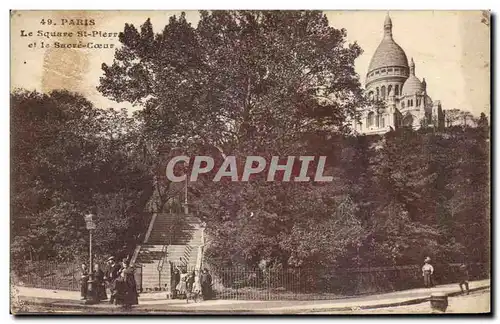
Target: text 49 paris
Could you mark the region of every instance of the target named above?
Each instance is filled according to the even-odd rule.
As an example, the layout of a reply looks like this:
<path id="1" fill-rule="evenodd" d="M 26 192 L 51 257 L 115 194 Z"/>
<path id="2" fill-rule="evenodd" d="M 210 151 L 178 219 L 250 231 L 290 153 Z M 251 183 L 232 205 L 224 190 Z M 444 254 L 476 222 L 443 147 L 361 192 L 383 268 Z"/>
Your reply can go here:
<path id="1" fill-rule="evenodd" d="M 230 177 L 232 181 L 249 181 L 250 175 L 261 173 L 266 167 L 267 163 L 265 158 L 257 156 L 248 156 L 245 162 L 241 178 L 239 176 L 236 159 L 236 156 L 227 156 L 215 175 L 212 181 L 218 182 L 223 177 Z M 273 156 L 268 167 L 267 181 L 274 181 L 276 172 L 280 171 L 284 171 L 281 181 L 290 181 L 296 160 L 296 156 L 289 156 L 285 164 L 279 164 L 279 156 Z M 214 169 L 215 163 L 213 158 L 208 156 L 195 156 L 190 176 L 189 181 L 196 181 L 199 175 L 210 172 Z M 184 162 L 184 165 L 190 162 L 189 156 L 176 156 L 169 161 L 166 170 L 167 179 L 173 182 L 177 182 L 186 181 L 187 174 L 177 175 L 174 174 L 174 169 L 177 163 Z M 292 181 L 299 182 L 304 182 L 312 180 L 307 174 L 310 163 L 315 160 L 315 156 L 301 156 L 297 158 L 300 162 L 300 173 L 294 177 Z M 320 156 L 317 163 L 314 181 L 321 182 L 329 182 L 333 181 L 333 177 L 323 175 L 326 160 L 326 156 Z"/>

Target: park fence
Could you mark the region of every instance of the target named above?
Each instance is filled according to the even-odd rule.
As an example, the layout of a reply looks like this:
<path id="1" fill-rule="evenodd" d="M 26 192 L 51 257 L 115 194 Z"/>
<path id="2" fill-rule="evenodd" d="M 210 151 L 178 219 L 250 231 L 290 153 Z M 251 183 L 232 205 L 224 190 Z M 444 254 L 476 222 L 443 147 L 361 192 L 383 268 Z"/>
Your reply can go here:
<path id="1" fill-rule="evenodd" d="M 220 269 L 214 268 L 210 269 L 213 279 L 213 289 L 216 299 L 265 300 L 298 300 L 331 299 L 357 295 L 381 293 L 423 287 L 423 278 L 420 264 L 401 266 L 364 268 L 328 269 L 301 268 L 285 269 Z M 439 264 L 434 266 L 435 270 L 434 281 L 435 285 L 460 282 L 459 264 Z M 470 281 L 489 278 L 489 267 L 484 263 L 469 264 Z"/>
<path id="2" fill-rule="evenodd" d="M 212 276 L 214 299 L 263 300 L 296 300 L 333 299 L 348 296 L 379 293 L 423 287 L 422 273 L 420 264 L 401 266 L 362 268 L 336 269 L 332 270 L 325 269 L 277 268 L 273 269 L 223 268 L 209 267 Z M 80 278 L 81 274 L 78 264 L 66 263 L 37 262 L 36 264 L 29 264 L 21 270 L 14 271 L 14 284 L 23 286 L 59 290 L 67 290 L 78 291 L 80 287 Z M 459 268 L 460 264 L 436 264 L 433 278 L 436 285 L 459 282 L 460 277 Z M 490 269 L 488 264 L 480 263 L 468 264 L 470 280 L 476 280 L 488 278 Z M 135 274 L 138 290 L 142 291 L 142 267 L 137 264 Z M 184 268 L 189 272 L 195 270 Z"/>
<path id="3" fill-rule="evenodd" d="M 30 262 L 26 262 L 24 266 L 12 270 L 13 280 L 15 285 L 30 287 L 56 290 L 79 291 L 81 286 L 81 268 L 79 263 L 70 263 L 64 262 L 60 263 L 43 261 L 34 261 Z M 135 272 L 135 278 L 140 291 L 142 288 L 142 267 L 136 267 Z M 105 270 L 106 268 L 105 263 L 99 265 L 101 269 Z"/>

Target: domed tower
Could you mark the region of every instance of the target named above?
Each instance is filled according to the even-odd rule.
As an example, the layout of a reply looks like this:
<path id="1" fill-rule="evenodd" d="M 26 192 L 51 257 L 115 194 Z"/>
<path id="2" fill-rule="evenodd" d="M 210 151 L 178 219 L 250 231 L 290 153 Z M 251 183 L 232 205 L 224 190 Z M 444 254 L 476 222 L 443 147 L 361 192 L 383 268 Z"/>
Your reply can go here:
<path id="1" fill-rule="evenodd" d="M 424 120 L 429 124 L 432 120 L 432 99 L 427 94 L 427 84 L 424 78 L 422 82 L 415 76 L 415 64 L 412 57 L 410 65 L 410 75 L 403 86 L 401 95 L 399 99 L 400 107 L 400 111 L 404 116 L 402 123 L 403 126 L 407 126 L 420 127 L 420 121 Z"/>
<path id="2" fill-rule="evenodd" d="M 402 96 L 412 96 L 416 94 L 418 95 L 423 93 L 425 90 L 425 88 L 421 81 L 416 77 L 415 72 L 415 64 L 412 57 L 410 65 L 410 75 L 406 81 L 405 82 L 402 89 Z"/>
<path id="3" fill-rule="evenodd" d="M 410 65 L 405 52 L 395 41 L 392 34 L 392 21 L 388 13 L 383 28 L 384 36 L 371 59 L 366 77 L 365 92 L 369 97 L 383 101 L 383 106 L 373 101 L 371 105 L 358 108 L 359 113 L 353 125 L 354 132 L 367 135 L 382 134 L 402 126 L 416 129 L 433 124 L 438 126 L 443 124 L 444 116 L 440 103 L 434 102 L 427 94 L 427 84 L 424 78 L 422 82 L 415 76 L 415 64 L 412 58 Z"/>
<path id="4" fill-rule="evenodd" d="M 402 88 L 409 75 L 408 59 L 403 49 L 394 41 L 392 33 L 392 21 L 388 13 L 384 22 L 384 36 L 381 42 L 377 48 L 371 60 L 368 70 L 365 87 L 368 94 L 371 98 L 387 99 L 394 96 L 400 96 Z"/>

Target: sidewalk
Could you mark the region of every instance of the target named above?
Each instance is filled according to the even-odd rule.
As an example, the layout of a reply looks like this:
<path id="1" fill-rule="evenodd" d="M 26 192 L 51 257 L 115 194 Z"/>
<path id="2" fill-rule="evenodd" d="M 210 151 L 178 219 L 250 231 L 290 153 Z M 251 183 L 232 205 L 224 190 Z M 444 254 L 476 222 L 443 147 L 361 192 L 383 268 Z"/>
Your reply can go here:
<path id="1" fill-rule="evenodd" d="M 191 301 L 187 304 L 185 300 L 172 300 L 164 299 L 167 294 L 163 293 L 142 294 L 139 299 L 139 305 L 133 308 L 132 313 L 201 313 L 208 314 L 239 313 L 262 314 L 293 314 L 323 311 L 347 311 L 361 309 L 368 309 L 408 305 L 426 302 L 432 293 L 446 293 L 449 297 L 460 294 L 459 284 L 449 284 L 428 288 L 423 288 L 380 294 L 331 300 L 320 300 L 298 301 L 291 300 L 283 301 L 225 300 L 213 300 L 196 303 Z M 80 299 L 79 292 L 67 291 L 56 291 L 43 289 L 23 287 L 16 287 L 18 298 L 28 304 L 60 309 L 61 308 L 103 312 L 110 311 L 116 311 L 117 307 L 106 302 L 96 305 L 85 305 Z M 490 279 L 478 281 L 473 281 L 469 283 L 471 291 L 485 289 L 490 287 Z"/>

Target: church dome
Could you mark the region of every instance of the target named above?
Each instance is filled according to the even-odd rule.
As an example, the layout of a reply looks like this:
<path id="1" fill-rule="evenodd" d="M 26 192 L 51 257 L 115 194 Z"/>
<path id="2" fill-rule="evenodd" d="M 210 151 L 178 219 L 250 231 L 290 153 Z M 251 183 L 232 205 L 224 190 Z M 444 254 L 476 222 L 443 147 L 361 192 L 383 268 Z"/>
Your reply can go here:
<path id="1" fill-rule="evenodd" d="M 402 89 L 402 94 L 405 95 L 413 95 L 424 91 L 424 88 L 422 84 L 418 78 L 414 75 L 410 75 L 410 76 L 405 82 Z"/>
<path id="2" fill-rule="evenodd" d="M 408 68 L 408 60 L 406 55 L 404 51 L 394 40 L 392 36 L 392 23 L 391 19 L 388 14 L 384 23 L 384 37 L 379 45 L 376 50 L 370 62 L 369 66 L 368 73 L 375 70 L 383 67 L 396 66 L 404 67 Z"/>
<path id="3" fill-rule="evenodd" d="M 425 91 L 425 84 L 422 83 L 415 75 L 415 65 L 412 58 L 410 66 L 410 75 L 408 78 L 405 82 L 402 88 L 402 95 L 413 95 L 417 93 L 421 93 Z"/>
<path id="4" fill-rule="evenodd" d="M 376 50 L 370 62 L 368 73 L 375 70 L 379 68 L 393 66 L 399 66 L 408 68 L 408 62 L 407 57 L 403 49 L 391 38 L 384 38 Z"/>

